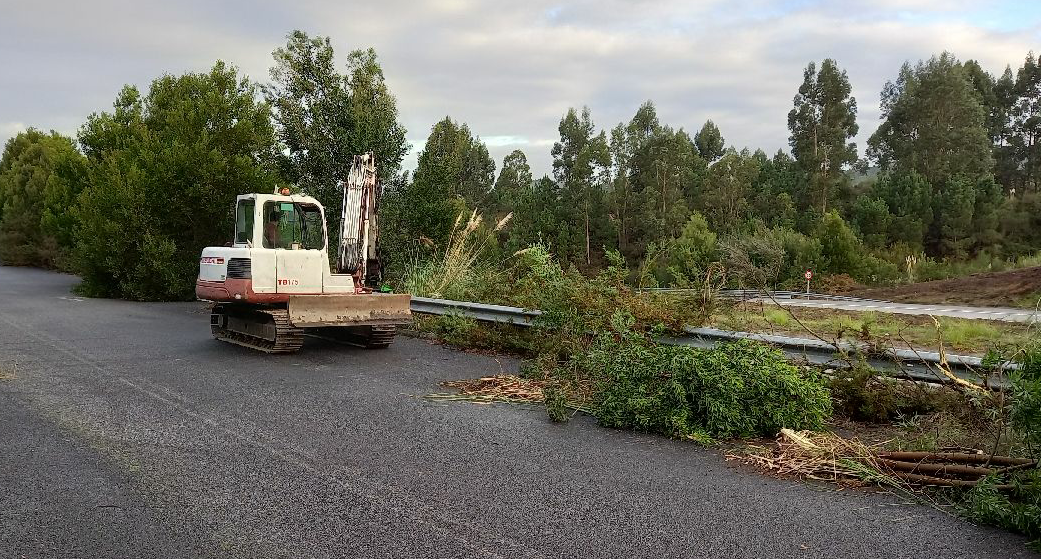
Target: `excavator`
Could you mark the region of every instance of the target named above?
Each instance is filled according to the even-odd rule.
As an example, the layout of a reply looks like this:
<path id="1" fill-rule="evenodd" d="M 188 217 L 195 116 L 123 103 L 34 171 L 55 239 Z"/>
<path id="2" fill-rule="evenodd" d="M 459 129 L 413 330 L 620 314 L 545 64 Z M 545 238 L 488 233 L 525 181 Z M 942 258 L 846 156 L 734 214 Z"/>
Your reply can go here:
<path id="1" fill-rule="evenodd" d="M 373 291 L 382 277 L 378 249 L 377 205 L 379 200 L 374 157 L 371 153 L 355 156 L 346 181 L 341 181 L 342 199 L 338 249 L 334 270 L 330 263 L 325 207 L 310 196 L 295 194 L 284 188 L 272 194 L 242 194 L 236 200 L 233 242 L 221 247 L 204 247 L 195 291 L 198 299 L 213 302 L 210 318 L 211 333 L 216 339 L 271 353 L 290 353 L 301 348 L 305 331 L 368 348 L 387 348 L 393 340 L 397 327 L 411 321 L 410 295 Z"/>

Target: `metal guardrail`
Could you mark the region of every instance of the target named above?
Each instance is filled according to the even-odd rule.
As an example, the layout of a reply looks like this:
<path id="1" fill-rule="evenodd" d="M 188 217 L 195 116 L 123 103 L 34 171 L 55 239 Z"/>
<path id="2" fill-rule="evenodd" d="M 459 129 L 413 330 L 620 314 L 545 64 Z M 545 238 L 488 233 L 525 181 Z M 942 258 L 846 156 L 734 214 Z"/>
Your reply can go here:
<path id="1" fill-rule="evenodd" d="M 776 335 L 722 330 L 714 328 L 688 326 L 684 330 L 685 336 L 660 339 L 664 343 L 710 348 L 721 342 L 749 339 L 771 344 L 783 350 L 790 359 L 816 365 L 833 368 L 848 368 L 849 364 L 841 355 L 859 352 L 866 356 L 866 362 L 872 368 L 919 381 L 934 383 L 950 382 L 936 368 L 942 361 L 940 354 L 906 349 L 888 348 L 879 353 L 870 351 L 868 345 L 845 342 L 834 345 L 820 340 Z M 482 321 L 528 327 L 533 326 L 542 314 L 539 310 L 472 302 L 412 297 L 412 312 L 439 315 L 455 315 Z M 956 376 L 977 382 L 984 380 L 976 372 L 982 365 L 980 357 L 947 354 L 946 359 L 948 367 Z M 993 374 L 988 380 L 990 386 L 1001 387 L 1007 384 L 1003 374 Z M 1015 364 L 1006 364 L 1001 369 L 1008 370 L 1016 368 Z"/>
<path id="2" fill-rule="evenodd" d="M 440 299 L 417 297 L 412 297 L 412 311 L 426 314 L 445 315 L 457 315 L 483 321 L 524 326 L 532 326 L 542 313 L 537 310 L 529 310 L 516 307 Z"/>

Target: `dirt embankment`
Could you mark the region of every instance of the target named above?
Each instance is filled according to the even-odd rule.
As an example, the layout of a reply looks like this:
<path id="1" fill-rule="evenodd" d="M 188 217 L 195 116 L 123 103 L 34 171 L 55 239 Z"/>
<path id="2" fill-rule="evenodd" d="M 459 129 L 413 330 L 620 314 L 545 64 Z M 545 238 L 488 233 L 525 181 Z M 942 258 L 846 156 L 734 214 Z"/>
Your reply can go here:
<path id="1" fill-rule="evenodd" d="M 958 278 L 931 281 L 893 287 L 877 288 L 865 287 L 852 290 L 851 294 L 860 297 L 900 302 L 934 304 L 956 304 L 978 306 L 997 306 L 1034 307 L 1041 296 L 1041 266 L 1002 272 L 984 272 Z"/>

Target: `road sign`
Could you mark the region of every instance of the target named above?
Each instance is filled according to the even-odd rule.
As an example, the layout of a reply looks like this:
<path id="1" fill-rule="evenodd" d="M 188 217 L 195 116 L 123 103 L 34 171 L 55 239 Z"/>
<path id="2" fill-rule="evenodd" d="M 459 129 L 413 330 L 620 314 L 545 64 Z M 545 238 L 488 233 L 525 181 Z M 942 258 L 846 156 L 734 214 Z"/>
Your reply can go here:
<path id="1" fill-rule="evenodd" d="M 804 275 L 805 279 L 808 281 L 813 278 L 813 274 L 811 270 L 807 270 Z"/>

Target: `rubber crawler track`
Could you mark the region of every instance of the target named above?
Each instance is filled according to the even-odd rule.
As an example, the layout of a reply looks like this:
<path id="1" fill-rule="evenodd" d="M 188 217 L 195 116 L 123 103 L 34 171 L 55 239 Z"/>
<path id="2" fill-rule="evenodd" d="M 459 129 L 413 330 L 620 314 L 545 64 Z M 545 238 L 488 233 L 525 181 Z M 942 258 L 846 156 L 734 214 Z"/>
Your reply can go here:
<path id="1" fill-rule="evenodd" d="M 370 348 L 387 348 L 393 341 L 397 332 L 397 326 L 371 326 L 368 338 L 365 343 L 365 347 Z"/>
<path id="2" fill-rule="evenodd" d="M 387 348 L 393 341 L 397 332 L 397 327 L 393 325 L 378 325 L 376 326 L 343 326 L 314 329 L 316 337 L 331 339 L 335 341 L 366 348 L 377 349 Z"/>
<path id="3" fill-rule="evenodd" d="M 303 344 L 303 329 L 292 326 L 286 309 L 258 309 L 238 310 L 228 305 L 218 304 L 213 307 L 211 318 L 211 332 L 216 339 L 270 353 L 289 353 L 297 351 Z M 230 330 L 222 326 L 224 322 L 221 317 L 233 314 L 243 318 L 248 317 L 262 323 L 274 322 L 276 332 L 274 341 L 244 333 Z"/>

